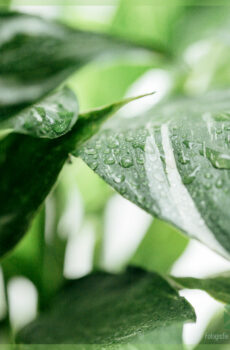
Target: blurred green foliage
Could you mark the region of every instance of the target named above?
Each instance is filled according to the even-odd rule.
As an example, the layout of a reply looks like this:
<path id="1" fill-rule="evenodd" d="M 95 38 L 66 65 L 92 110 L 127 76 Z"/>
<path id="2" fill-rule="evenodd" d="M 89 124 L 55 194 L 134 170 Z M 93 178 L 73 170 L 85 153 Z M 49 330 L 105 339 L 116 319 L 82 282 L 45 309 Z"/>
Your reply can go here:
<path id="1" fill-rule="evenodd" d="M 85 20 L 77 9 L 73 11 L 67 6 L 62 9 L 55 9 L 60 20 L 74 27 L 98 30 L 129 39 L 135 40 L 139 43 L 151 45 L 157 44 L 169 51 L 169 57 L 163 59 L 157 56 L 153 58 L 135 56 L 115 58 L 109 62 L 99 59 L 83 68 L 69 78 L 68 83 L 78 96 L 81 111 L 111 103 L 124 97 L 132 84 L 151 69 L 160 68 L 172 73 L 173 81 L 171 94 L 182 94 L 195 95 L 213 88 L 229 86 L 230 80 L 229 50 L 230 40 L 229 30 L 230 26 L 228 1 L 224 6 L 209 6 L 194 0 L 189 2 L 178 0 L 166 0 L 163 5 L 159 5 L 159 1 L 152 0 L 148 5 L 133 5 L 132 0 L 120 0 L 112 16 L 101 21 Z M 74 160 L 70 157 L 69 164 L 66 164 L 54 189 L 37 215 L 23 240 L 1 262 L 6 287 L 9 281 L 16 276 L 23 276 L 31 280 L 37 289 L 39 297 L 38 311 L 46 309 L 54 294 L 67 282 L 63 274 L 68 233 L 63 236 L 60 231 L 60 223 L 67 210 L 70 196 L 76 187 L 83 205 L 83 218 L 81 223 L 71 222 L 76 228 L 75 234 L 77 235 L 85 222 L 90 219 L 94 227 L 95 235 L 95 244 L 92 269 L 100 269 L 104 233 L 105 209 L 114 191 L 80 160 Z M 128 263 L 161 273 L 169 273 L 172 266 L 186 248 L 188 241 L 180 232 L 158 219 L 154 219 L 137 249 Z M 9 328 L 9 312 L 0 322 L 0 333 Z M 8 6 L 7 0 L 0 5 Z M 214 328 L 219 329 L 218 323 Z"/>

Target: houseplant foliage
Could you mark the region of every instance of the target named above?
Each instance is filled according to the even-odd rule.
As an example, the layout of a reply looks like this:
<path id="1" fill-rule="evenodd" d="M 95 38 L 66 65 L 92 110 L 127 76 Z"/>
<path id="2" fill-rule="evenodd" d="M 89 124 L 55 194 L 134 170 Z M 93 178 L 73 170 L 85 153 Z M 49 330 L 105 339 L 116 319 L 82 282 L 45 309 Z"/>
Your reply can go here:
<path id="1" fill-rule="evenodd" d="M 196 239 L 225 258 L 230 260 L 230 107 L 229 36 L 229 6 L 206 6 L 192 0 L 188 7 L 184 2 L 173 1 L 173 6 L 156 6 L 154 0 L 147 6 L 133 6 L 130 1 L 124 0 L 118 5 L 112 23 L 103 31 L 86 31 L 66 24 L 19 12 L 1 10 L 0 17 L 0 257 L 5 287 L 13 277 L 20 275 L 32 281 L 38 292 L 39 315 L 34 321 L 12 335 L 9 314 L 9 303 L 0 325 L 10 343 L 17 342 L 16 349 L 23 349 L 24 344 L 90 344 L 96 348 L 138 348 L 160 343 L 163 349 L 172 343 L 183 349 L 182 332 L 183 324 L 196 321 L 195 312 L 187 300 L 178 294 L 181 289 L 202 289 L 224 304 L 230 303 L 229 274 L 214 276 L 205 279 L 179 278 L 169 275 L 172 265 L 185 249 L 189 238 Z M 154 217 L 141 244 L 119 273 L 103 272 L 102 262 L 104 212 L 112 189 Z M 67 238 L 59 234 L 68 196 L 77 183 L 85 203 L 85 217 L 93 222 L 96 233 L 93 256 L 93 271 L 88 275 L 70 282 L 63 275 Z M 141 105 L 148 94 L 154 97 L 155 92 L 125 99 L 123 94 L 133 82 L 151 68 L 166 69 L 173 80 L 167 97 L 155 105 L 132 116 L 127 110 L 122 114 L 115 114 L 124 106 L 138 99 Z M 206 49 L 201 58 L 186 60 L 191 45 L 203 42 Z M 47 209 L 47 201 L 52 201 L 53 209 L 49 237 L 45 236 L 49 213 Z M 70 164 L 76 157 L 82 159 L 100 179 L 84 166 L 82 162 Z M 85 107 L 94 107 L 85 112 L 79 103 L 86 100 Z"/>

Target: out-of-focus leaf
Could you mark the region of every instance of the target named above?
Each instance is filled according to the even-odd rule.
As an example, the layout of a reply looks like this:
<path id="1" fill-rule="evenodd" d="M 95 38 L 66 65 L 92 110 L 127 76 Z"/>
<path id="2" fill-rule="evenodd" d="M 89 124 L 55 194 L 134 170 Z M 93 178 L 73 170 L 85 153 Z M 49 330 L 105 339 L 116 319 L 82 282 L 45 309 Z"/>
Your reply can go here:
<path id="1" fill-rule="evenodd" d="M 145 2 L 128 0 L 121 1 L 112 26 L 112 32 L 118 33 L 126 37 L 136 37 L 140 40 L 151 42 L 157 40 L 162 43 L 174 54 L 180 55 L 185 48 L 195 42 L 212 37 L 222 30 L 229 21 L 229 14 L 230 12 L 228 0 L 222 2 L 221 4 L 216 2 L 211 4 L 207 4 L 198 0 L 166 0 L 161 3 L 157 0 L 153 0 Z"/>
<path id="2" fill-rule="evenodd" d="M 160 273 L 168 273 L 173 264 L 179 257 L 183 252 L 187 245 L 188 239 L 177 230 L 170 225 L 155 218 L 152 223 L 142 241 L 136 251 L 130 262 L 132 264 L 146 269 L 152 271 L 156 271 Z"/>
<path id="3" fill-rule="evenodd" d="M 76 122 L 78 115 L 78 105 L 75 94 L 69 89 L 66 87 L 54 93 L 32 106 L 22 111 L 17 115 L 9 119 L 1 124 L 1 128 L 12 129 L 19 133 L 28 134 L 33 136 L 53 139 L 61 136 L 70 130 Z"/>
<path id="4" fill-rule="evenodd" d="M 186 47 L 198 41 L 212 39 L 216 37 L 217 38 L 223 30 L 227 32 L 228 30 L 225 26 L 230 24 L 229 21 L 230 10 L 228 0 L 223 1 L 222 5 L 217 2 L 209 6 L 204 3 L 203 4 L 198 0 L 192 0 L 188 6 L 186 2 L 188 1 L 184 0 L 184 7 L 183 11 L 180 16 L 173 24 L 172 31 L 173 31 L 172 40 L 172 46 L 174 47 L 174 51 L 178 54 L 181 54 Z"/>
<path id="5" fill-rule="evenodd" d="M 172 37 L 172 28 L 179 16 L 180 12 L 183 12 L 183 6 L 176 6 L 179 1 L 177 0 L 165 0 L 164 4 L 160 4 L 158 0 L 153 0 L 144 3 L 140 1 L 124 0 L 119 3 L 119 6 L 111 27 L 111 31 L 123 36 L 133 38 L 138 38 L 139 40 L 146 41 L 150 43 L 156 41 L 163 43 L 170 49 Z"/>
<path id="6" fill-rule="evenodd" d="M 176 293 L 163 278 L 156 274 L 146 272 L 140 269 L 129 269 L 126 273 L 119 275 L 114 275 L 103 273 L 96 273 L 70 283 L 55 300 L 48 311 L 22 330 L 17 337 L 17 343 L 36 344 L 42 343 L 51 344 L 94 344 L 95 348 L 111 348 L 117 344 L 134 343 L 167 343 L 168 339 L 167 332 L 173 328 L 175 332 L 170 343 L 181 343 L 181 334 L 183 322 L 194 321 L 195 317 L 193 309 L 187 301 Z"/>
<path id="7" fill-rule="evenodd" d="M 175 282 L 177 287 L 179 288 L 196 289 L 200 289 L 205 291 L 211 295 L 214 298 L 221 302 L 230 304 L 230 273 L 223 273 L 222 275 L 210 276 L 212 277 L 200 279 L 189 277 L 169 277 Z"/>
<path id="8" fill-rule="evenodd" d="M 0 257 L 14 246 L 21 238 L 26 231 L 30 222 L 38 209 L 50 191 L 56 180 L 70 152 L 79 146 L 99 130 L 100 126 L 108 117 L 133 99 L 128 99 L 117 103 L 91 111 L 81 115 L 78 121 L 69 133 L 55 140 L 39 139 L 28 136 L 11 134 L 4 138 L 0 143 L 0 172 L 1 176 L 0 187 L 0 195 L 1 199 L 0 208 Z M 96 159 L 92 165 L 96 165 Z"/>
<path id="9" fill-rule="evenodd" d="M 80 30 L 72 29 L 61 24 L 37 17 L 20 13 L 1 12 L 0 15 L 0 30 L 1 34 L 0 45 L 0 119 L 3 120 L 8 118 L 39 99 L 56 87 L 72 73 L 93 59 L 101 57 L 105 54 L 115 56 L 121 54 L 132 52 L 134 54 L 138 52 L 147 53 L 157 51 L 161 51 L 160 48 L 148 47 L 120 40 L 105 34 L 86 32 Z"/>
<path id="10" fill-rule="evenodd" d="M 211 248 L 228 258 L 230 249 L 230 224 L 229 217 L 230 197 L 230 156 L 229 139 L 230 121 L 229 117 L 230 105 L 230 95 L 228 90 L 213 92 L 198 98 L 180 98 L 162 103 L 139 117 L 127 118 L 117 118 L 107 123 L 101 131 L 87 142 L 75 152 L 98 174 L 117 191 L 125 197 L 153 215 L 171 223 L 190 236 L 199 240 Z"/>

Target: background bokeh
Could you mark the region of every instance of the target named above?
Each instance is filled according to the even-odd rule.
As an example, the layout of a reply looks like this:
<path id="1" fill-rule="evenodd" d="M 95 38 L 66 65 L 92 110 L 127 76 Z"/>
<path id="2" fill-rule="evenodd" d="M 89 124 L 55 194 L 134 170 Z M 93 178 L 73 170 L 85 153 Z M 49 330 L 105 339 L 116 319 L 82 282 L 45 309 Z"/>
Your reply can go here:
<path id="1" fill-rule="evenodd" d="M 64 168 L 55 187 L 40 210 L 26 236 L 1 264 L 0 273 L 0 343 L 10 343 L 11 335 L 32 320 L 40 310 L 44 309 L 65 279 L 71 279 L 83 276 L 95 269 L 103 269 L 109 271 L 120 271 L 130 264 L 165 273 L 171 273 L 176 276 L 186 276 L 203 277 L 222 271 L 230 270 L 230 263 L 199 243 L 184 237 L 179 231 L 167 224 L 149 215 L 117 194 L 96 175 L 79 159 L 71 158 Z M 103 57 L 83 68 L 69 79 L 68 83 L 76 93 L 79 100 L 81 111 L 113 102 L 127 96 L 133 96 L 153 91 L 157 91 L 155 95 L 133 103 L 119 111 L 126 117 L 141 113 L 170 94 L 179 94 L 196 95 L 211 89 L 229 86 L 230 80 L 230 68 L 229 64 L 230 52 L 230 8 L 226 2 L 219 6 L 202 6 L 196 1 L 190 1 L 190 7 L 186 1 L 168 0 L 162 5 L 153 0 L 146 3 L 118 0 L 107 4 L 83 5 L 26 5 L 17 1 L 11 1 L 10 9 L 39 15 L 58 20 L 75 27 L 98 31 L 103 31 L 144 43 L 158 43 L 173 53 L 173 57 L 167 60 L 145 56 L 122 56 L 110 58 Z M 194 307 L 197 314 L 197 323 L 184 325 L 184 343 L 195 345 L 199 342 L 208 323 L 215 314 L 224 307 L 204 292 L 197 290 L 184 290 L 180 293 L 187 298 Z"/>

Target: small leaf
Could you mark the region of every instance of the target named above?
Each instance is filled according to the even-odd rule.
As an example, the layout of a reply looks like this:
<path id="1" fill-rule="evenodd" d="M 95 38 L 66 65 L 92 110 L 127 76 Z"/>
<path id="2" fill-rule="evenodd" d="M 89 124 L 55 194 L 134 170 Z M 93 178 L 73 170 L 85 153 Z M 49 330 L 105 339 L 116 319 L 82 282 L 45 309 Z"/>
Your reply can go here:
<path id="1" fill-rule="evenodd" d="M 181 289 L 183 288 L 192 289 L 200 289 L 205 291 L 209 294 L 214 298 L 224 303 L 230 304 L 230 273 L 228 272 L 227 272 L 222 274 L 214 276 L 210 276 L 209 278 L 205 278 L 201 279 L 189 277 L 176 277 L 170 276 L 170 277 L 177 287 Z"/>
<path id="2" fill-rule="evenodd" d="M 27 135 L 11 134 L 7 136 L 0 141 L 0 173 L 1 177 L 0 186 L 0 257 L 13 247 L 20 240 L 27 230 L 29 224 L 40 206 L 43 202 L 55 183 L 60 172 L 71 151 L 76 149 L 96 132 L 98 131 L 101 125 L 109 116 L 115 112 L 125 104 L 133 100 L 132 98 L 79 115 L 77 123 L 73 126 L 72 130 L 63 136 L 53 140 L 35 138 Z"/>
<path id="3" fill-rule="evenodd" d="M 148 212 L 161 219 L 173 224 L 191 237 L 195 238 L 226 257 L 230 258 L 230 218 L 229 214 L 230 202 L 230 96 L 229 90 L 210 93 L 206 96 L 194 98 L 180 98 L 168 101 L 160 104 L 139 117 L 127 118 L 120 117 L 110 121 L 104 125 L 103 129 L 79 148 L 77 154 L 109 184 L 122 195 Z M 97 167 L 92 166 L 97 156 Z M 89 149 L 94 151 L 94 155 L 90 154 Z"/>
<path id="4" fill-rule="evenodd" d="M 53 93 L 41 101 L 30 107 L 20 112 L 15 116 L 2 123 L 0 126 L 7 129 L 12 129 L 17 132 L 31 135 L 36 137 L 49 138 L 51 139 L 59 137 L 69 131 L 76 122 L 78 115 L 78 105 L 76 97 L 72 91 L 66 87 L 54 93 Z"/>
<path id="5" fill-rule="evenodd" d="M 95 348 L 105 348 L 127 343 L 168 343 L 168 331 L 174 329 L 174 333 L 170 343 L 181 343 L 183 322 L 194 321 L 195 317 L 193 309 L 185 299 L 177 294 L 163 278 L 156 274 L 146 272 L 140 269 L 129 269 L 124 275 L 113 275 L 105 273 L 96 273 L 72 282 L 68 285 L 53 302 L 49 310 L 21 331 L 17 338 L 17 343 L 36 344 L 94 344 Z"/>
<path id="6" fill-rule="evenodd" d="M 64 25 L 34 16 L 20 13 L 8 12 L 0 12 L 0 30 L 1 34 L 0 45 L 0 120 L 7 119 L 29 105 L 38 100 L 55 88 L 76 70 L 80 68 L 91 60 L 110 53 L 113 57 L 121 53 L 135 53 L 140 51 L 144 53 L 155 52 L 154 48 L 128 42 L 124 40 L 115 38 L 102 33 L 85 32 L 80 30 L 70 28 Z"/>

